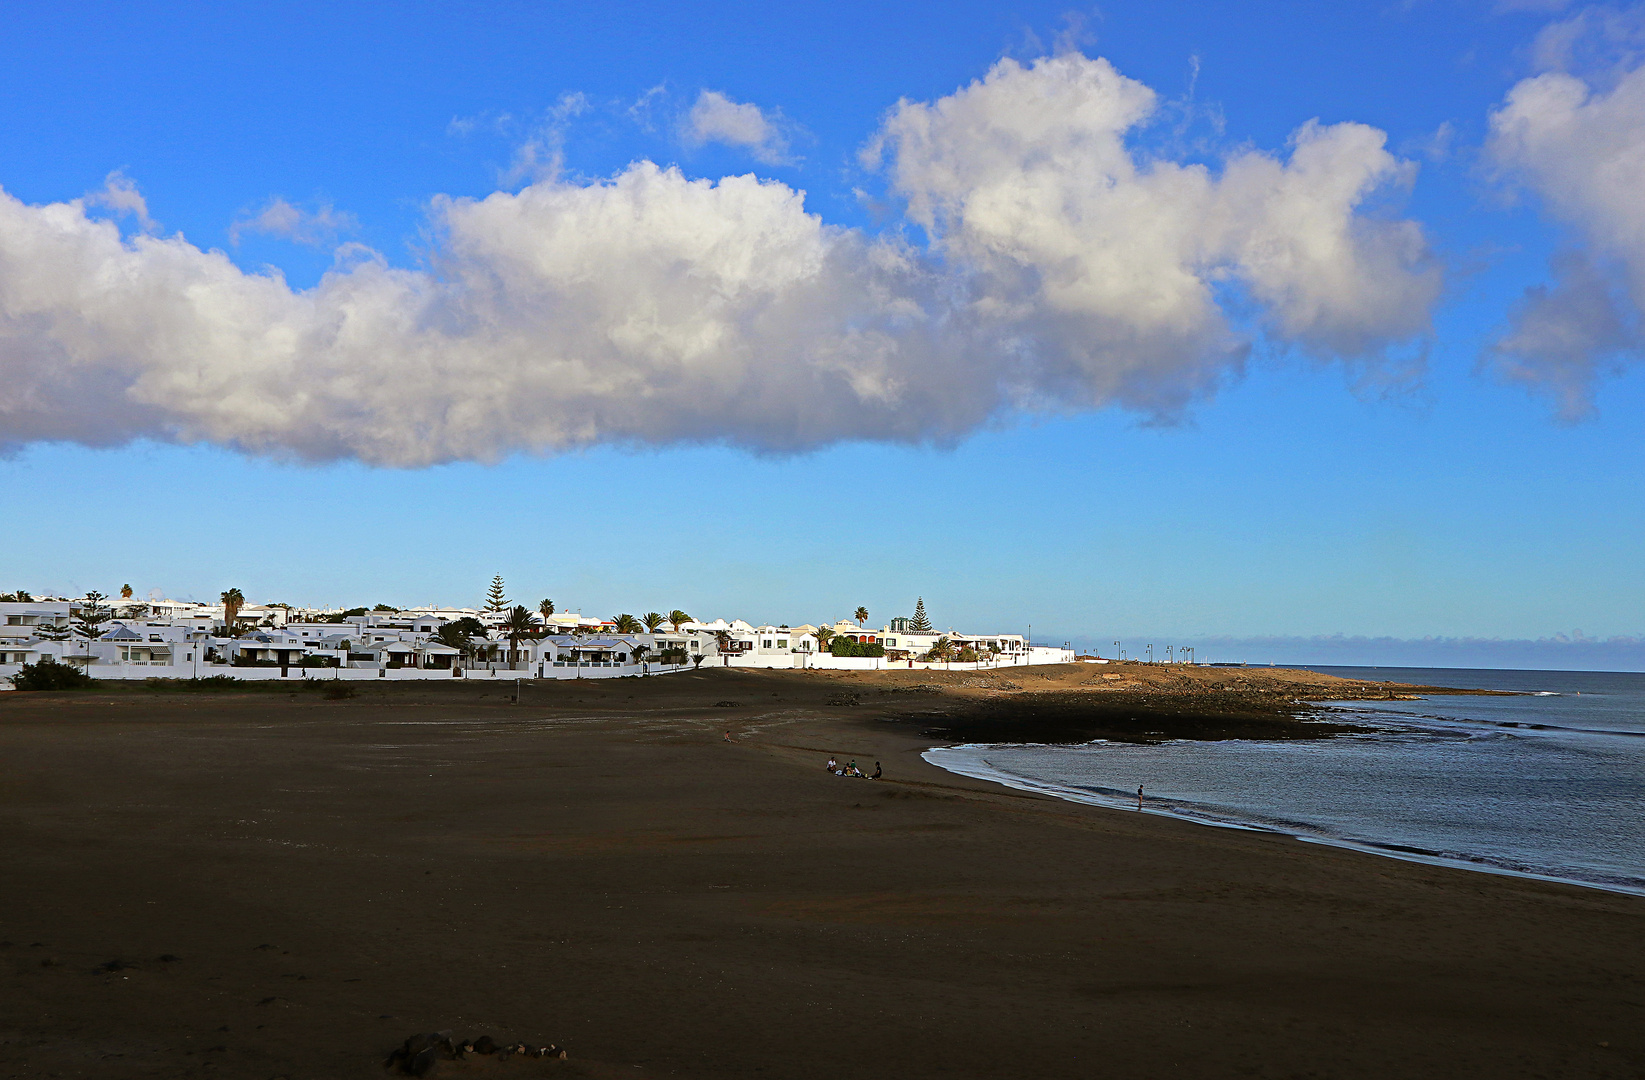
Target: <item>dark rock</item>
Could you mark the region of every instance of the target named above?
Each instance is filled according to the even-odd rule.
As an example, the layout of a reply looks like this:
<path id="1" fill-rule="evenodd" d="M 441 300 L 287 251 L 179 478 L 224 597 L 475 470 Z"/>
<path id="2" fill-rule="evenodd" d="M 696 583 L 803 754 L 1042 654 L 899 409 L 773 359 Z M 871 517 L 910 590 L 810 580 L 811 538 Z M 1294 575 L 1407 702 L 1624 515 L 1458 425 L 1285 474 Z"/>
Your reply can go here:
<path id="1" fill-rule="evenodd" d="M 474 1041 L 472 1045 L 474 1052 L 485 1055 L 494 1054 L 499 1049 L 494 1040 L 489 1035 L 483 1035 Z"/>

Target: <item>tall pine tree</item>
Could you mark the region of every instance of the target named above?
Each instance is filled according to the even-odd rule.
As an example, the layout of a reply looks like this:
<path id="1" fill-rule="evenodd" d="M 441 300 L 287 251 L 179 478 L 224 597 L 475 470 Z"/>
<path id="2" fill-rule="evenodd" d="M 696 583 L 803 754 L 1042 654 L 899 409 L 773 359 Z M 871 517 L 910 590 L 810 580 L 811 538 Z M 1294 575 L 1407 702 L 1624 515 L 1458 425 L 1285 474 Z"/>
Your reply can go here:
<path id="1" fill-rule="evenodd" d="M 102 624 L 108 621 L 110 617 L 109 609 L 102 604 L 105 596 L 97 591 L 90 591 L 78 608 L 73 609 L 72 622 L 74 634 L 85 639 L 88 644 L 100 637 L 103 632 Z"/>
<path id="2" fill-rule="evenodd" d="M 492 612 L 502 612 L 508 610 L 509 605 L 505 597 L 505 586 L 501 575 L 495 575 L 488 591 L 485 610 Z"/>
<path id="3" fill-rule="evenodd" d="M 928 617 L 921 597 L 917 599 L 916 607 L 912 618 L 909 624 L 909 632 L 922 633 L 930 633 L 934 629 Z"/>

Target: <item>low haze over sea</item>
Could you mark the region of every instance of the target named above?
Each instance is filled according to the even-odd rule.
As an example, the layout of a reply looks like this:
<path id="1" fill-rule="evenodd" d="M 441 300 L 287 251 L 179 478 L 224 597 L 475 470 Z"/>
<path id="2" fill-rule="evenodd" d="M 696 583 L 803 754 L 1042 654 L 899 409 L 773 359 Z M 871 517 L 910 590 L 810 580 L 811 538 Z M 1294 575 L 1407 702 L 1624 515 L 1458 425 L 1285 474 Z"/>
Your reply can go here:
<path id="1" fill-rule="evenodd" d="M 1429 697 L 1422 700 L 1342 703 L 1329 708 L 1330 715 L 1376 728 L 1375 733 L 1316 740 L 1195 742 L 1174 740 L 1148 746 L 1100 741 L 1079 746 L 973 745 L 929 750 L 925 758 L 951 771 L 1078 801 L 1134 809 L 1138 784 L 1145 788 L 1144 809 L 1213 825 L 1256 828 L 1388 855 L 1561 880 L 1632 893 L 1645 893 L 1645 673 L 1320 667 L 1309 669 L 1350 678 L 1512 691 L 1514 696 Z"/>

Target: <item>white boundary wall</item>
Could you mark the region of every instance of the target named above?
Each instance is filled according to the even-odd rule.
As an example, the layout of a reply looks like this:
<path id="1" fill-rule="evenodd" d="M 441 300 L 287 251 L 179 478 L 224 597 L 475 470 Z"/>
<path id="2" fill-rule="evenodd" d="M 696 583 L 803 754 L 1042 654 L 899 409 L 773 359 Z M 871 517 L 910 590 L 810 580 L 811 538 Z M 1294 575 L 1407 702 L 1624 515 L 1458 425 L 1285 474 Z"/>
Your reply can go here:
<path id="1" fill-rule="evenodd" d="M 694 665 L 631 664 L 579 665 L 532 662 L 510 666 L 504 663 L 462 668 L 460 677 L 448 669 L 392 668 L 288 668 L 285 675 L 276 667 L 238 667 L 227 665 L 92 664 L 87 670 L 95 680 L 138 681 L 153 678 L 185 679 L 226 676 L 247 681 L 427 681 L 449 681 L 457 678 L 490 680 L 608 678 L 671 674 L 695 669 Z M 822 670 L 994 670 L 1003 668 L 1074 662 L 1074 651 L 1036 645 L 1027 656 L 1003 656 L 973 663 L 902 661 L 865 657 L 835 657 L 829 654 L 710 655 L 703 661 L 703 668 L 811 669 Z M 0 665 L 0 689 L 11 689 L 9 678 L 20 670 L 20 664 Z"/>
<path id="2" fill-rule="evenodd" d="M 93 664 L 87 670 L 93 679 L 115 681 L 140 681 L 152 678 L 186 679 L 225 676 L 245 681 L 341 681 L 346 682 L 483 680 L 609 678 L 672 674 L 693 669 L 690 665 L 678 666 L 662 664 L 547 667 L 539 677 L 537 663 L 510 670 L 505 664 L 461 670 L 461 676 L 455 675 L 452 670 L 410 668 L 310 668 L 290 667 L 284 676 L 278 667 L 236 667 L 229 665 L 187 665 Z M 0 665 L 0 689 L 12 689 L 9 678 L 20 670 L 21 665 Z"/>
<path id="3" fill-rule="evenodd" d="M 1004 655 L 977 662 L 929 662 L 868 657 L 836 657 L 829 654 L 773 654 L 713 655 L 704 661 L 704 667 L 839 670 L 986 670 L 1046 664 L 1074 663 L 1074 650 L 1057 647 L 1034 646 L 1028 655 Z"/>

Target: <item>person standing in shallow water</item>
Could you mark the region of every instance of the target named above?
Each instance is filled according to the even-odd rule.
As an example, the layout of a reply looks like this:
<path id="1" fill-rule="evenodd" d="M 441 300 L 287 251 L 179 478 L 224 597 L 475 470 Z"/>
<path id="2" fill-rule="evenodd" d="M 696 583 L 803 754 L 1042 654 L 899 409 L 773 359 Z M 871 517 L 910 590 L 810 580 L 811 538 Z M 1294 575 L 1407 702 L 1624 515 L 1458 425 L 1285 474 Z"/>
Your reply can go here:
<path id="1" fill-rule="evenodd" d="M 1143 807 L 1143 788 L 1140 784 L 1137 790 L 1137 810 L 1141 811 Z"/>

